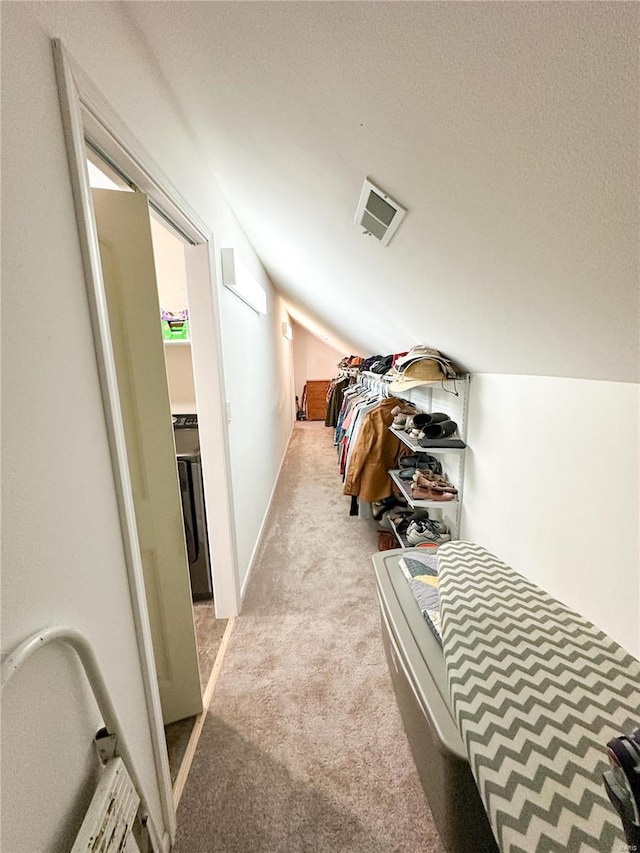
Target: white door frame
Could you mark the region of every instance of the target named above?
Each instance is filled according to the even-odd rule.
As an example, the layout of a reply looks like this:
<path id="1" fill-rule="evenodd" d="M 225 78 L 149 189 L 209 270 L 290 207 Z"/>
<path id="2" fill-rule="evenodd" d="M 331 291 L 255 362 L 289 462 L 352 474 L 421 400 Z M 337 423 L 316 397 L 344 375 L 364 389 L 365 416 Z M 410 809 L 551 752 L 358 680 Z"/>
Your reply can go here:
<path id="1" fill-rule="evenodd" d="M 114 358 L 86 160 L 85 139 L 113 162 L 150 200 L 192 244 L 186 251 L 190 307 L 192 311 L 192 349 L 206 497 L 216 513 L 210 513 L 209 535 L 211 547 L 216 615 L 220 618 L 238 615 L 240 604 L 229 457 L 219 311 L 215 291 L 215 258 L 211 231 L 189 207 L 58 39 L 52 41 L 64 131 L 104 407 L 118 500 L 122 532 L 155 763 L 165 826 L 161 834 L 150 820 L 150 830 L 155 849 L 168 852 L 175 835 L 176 822 L 144 584 Z"/>

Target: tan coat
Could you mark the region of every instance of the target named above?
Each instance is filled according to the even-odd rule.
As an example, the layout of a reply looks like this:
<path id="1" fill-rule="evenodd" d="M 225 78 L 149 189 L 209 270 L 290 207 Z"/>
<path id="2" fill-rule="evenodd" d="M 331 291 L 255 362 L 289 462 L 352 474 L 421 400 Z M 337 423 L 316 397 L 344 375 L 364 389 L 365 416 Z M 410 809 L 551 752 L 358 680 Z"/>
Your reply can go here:
<path id="1" fill-rule="evenodd" d="M 365 415 L 356 443 L 351 453 L 344 489 L 344 495 L 358 495 L 361 500 L 369 502 L 378 501 L 392 494 L 393 484 L 387 470 L 395 468 L 401 444 L 400 440 L 387 429 L 393 421 L 392 409 L 405 402 L 393 397 L 382 400 L 377 407 Z"/>

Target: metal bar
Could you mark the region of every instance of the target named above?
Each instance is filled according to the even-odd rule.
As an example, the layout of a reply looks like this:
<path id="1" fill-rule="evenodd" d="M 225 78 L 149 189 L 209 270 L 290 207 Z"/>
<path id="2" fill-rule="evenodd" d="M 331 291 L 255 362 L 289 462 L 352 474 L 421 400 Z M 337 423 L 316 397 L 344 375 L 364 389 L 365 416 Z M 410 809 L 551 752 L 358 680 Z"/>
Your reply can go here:
<path id="1" fill-rule="evenodd" d="M 52 643 L 59 642 L 65 643 L 75 651 L 79 658 L 106 726 L 110 733 L 116 734 L 118 741 L 118 753 L 122 759 L 139 796 L 144 814 L 148 819 L 149 824 L 153 824 L 147 801 L 130 752 L 129 747 L 94 651 L 84 634 L 72 626 L 56 626 L 44 629 L 32 635 L 22 642 L 3 660 L 1 668 L 1 689 L 3 690 L 18 671 L 37 651 Z"/>

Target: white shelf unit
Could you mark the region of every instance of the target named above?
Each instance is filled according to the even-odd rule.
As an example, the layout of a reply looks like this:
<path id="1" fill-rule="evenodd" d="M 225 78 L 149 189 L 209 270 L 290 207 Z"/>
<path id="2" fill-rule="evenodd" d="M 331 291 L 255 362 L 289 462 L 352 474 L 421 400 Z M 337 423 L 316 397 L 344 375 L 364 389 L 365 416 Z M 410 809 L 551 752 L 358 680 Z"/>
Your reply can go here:
<path id="1" fill-rule="evenodd" d="M 418 453 L 431 453 L 435 451 L 445 451 L 451 453 L 463 453 L 467 447 L 445 446 L 421 446 L 415 438 L 404 431 L 390 426 L 390 431 L 415 452 Z"/>
<path id="2" fill-rule="evenodd" d="M 177 346 L 181 345 L 183 346 L 192 344 L 190 339 L 171 340 L 167 339 L 163 339 L 163 344 L 167 346 Z"/>
<path id="3" fill-rule="evenodd" d="M 452 538 L 458 538 L 460 534 L 462 513 L 465 459 L 467 447 L 462 448 L 450 447 L 423 447 L 418 444 L 416 439 L 400 429 L 390 427 L 390 431 L 415 453 L 429 454 L 439 459 L 443 467 L 443 473 L 458 490 L 457 498 L 453 501 L 442 502 L 436 501 L 415 501 L 411 499 L 407 482 L 400 479 L 398 471 L 389 471 L 390 475 L 405 497 L 410 506 L 432 510 L 439 509 L 450 528 Z M 421 385 L 402 393 L 390 392 L 394 396 L 404 399 L 414 404 L 419 411 L 428 413 L 437 412 L 445 412 L 458 426 L 457 436 L 467 445 L 467 424 L 469 389 L 471 376 L 467 374 L 459 379 Z"/>

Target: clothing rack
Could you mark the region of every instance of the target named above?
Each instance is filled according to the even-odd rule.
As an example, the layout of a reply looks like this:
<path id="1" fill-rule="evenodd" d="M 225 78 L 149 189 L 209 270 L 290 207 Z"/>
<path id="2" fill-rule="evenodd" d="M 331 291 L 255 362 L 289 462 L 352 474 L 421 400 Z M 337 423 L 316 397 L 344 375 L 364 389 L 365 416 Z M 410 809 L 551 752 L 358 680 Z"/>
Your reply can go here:
<path id="1" fill-rule="evenodd" d="M 389 398 L 391 395 L 389 388 L 389 380 L 382 375 L 367 371 L 361 372 L 357 375 L 357 383 L 369 390 L 377 393 L 380 398 Z"/>
<path id="2" fill-rule="evenodd" d="M 346 377 L 351 378 L 357 378 L 361 373 L 358 368 L 340 368 L 336 378 L 342 378 Z"/>

